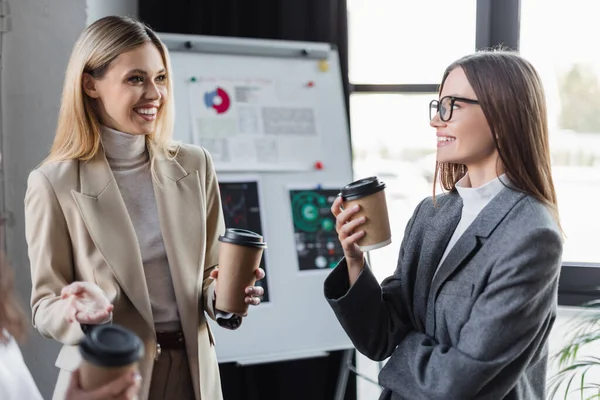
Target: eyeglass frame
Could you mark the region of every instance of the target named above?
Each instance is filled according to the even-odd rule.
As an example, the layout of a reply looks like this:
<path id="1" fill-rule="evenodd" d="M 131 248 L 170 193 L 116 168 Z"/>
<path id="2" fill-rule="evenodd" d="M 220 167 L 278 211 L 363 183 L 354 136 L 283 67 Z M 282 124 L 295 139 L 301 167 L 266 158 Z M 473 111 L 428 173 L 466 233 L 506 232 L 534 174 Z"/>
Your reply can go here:
<path id="1" fill-rule="evenodd" d="M 438 100 L 432 100 L 429 104 L 430 121 L 434 119 L 435 115 L 439 115 L 441 121 L 446 122 L 450 121 L 452 117 L 453 113 L 453 108 L 456 101 L 463 102 L 469 104 L 479 104 L 479 101 L 477 100 L 466 98 L 455 96 L 445 96 Z M 440 113 L 440 104 L 447 98 L 449 98 L 451 102 L 450 105 L 450 110 L 449 117 L 445 120 Z M 431 116 L 431 111 L 433 108 L 434 102 L 437 102 L 436 113 Z"/>

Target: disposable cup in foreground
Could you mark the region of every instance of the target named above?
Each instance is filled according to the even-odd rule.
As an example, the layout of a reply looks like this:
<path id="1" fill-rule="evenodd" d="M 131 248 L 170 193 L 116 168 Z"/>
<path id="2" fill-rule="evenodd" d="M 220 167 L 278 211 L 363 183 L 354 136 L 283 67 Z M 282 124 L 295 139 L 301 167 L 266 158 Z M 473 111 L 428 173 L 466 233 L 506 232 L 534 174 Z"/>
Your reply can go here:
<path id="1" fill-rule="evenodd" d="M 387 206 L 384 189 L 386 185 L 376 177 L 374 176 L 352 182 L 341 189 L 341 195 L 343 202 L 343 208 L 346 209 L 353 207 L 357 203 L 360 207 L 360 211 L 353 215 L 353 219 L 359 218 L 365 216 L 367 221 L 356 230 L 364 230 L 365 234 L 357 243 L 361 251 L 365 252 L 384 247 L 391 243 L 391 232 Z"/>
<path id="2" fill-rule="evenodd" d="M 249 305 L 245 303 L 245 289 L 250 286 L 254 286 L 256 279 L 256 271 L 259 267 L 263 252 L 266 247 L 263 237 L 256 233 L 248 230 L 233 228 L 229 228 L 219 239 L 220 243 L 219 256 L 219 272 L 216 290 L 217 294 L 215 308 L 221 311 L 244 315 L 247 311 Z"/>
<path id="3" fill-rule="evenodd" d="M 119 378 L 125 374 L 138 371 L 138 363 L 144 352 L 144 345 L 138 336 L 131 331 L 117 324 L 96 325 L 88 332 L 78 347 L 83 360 L 80 366 L 80 382 L 83 390 L 92 390 L 100 387 Z"/>

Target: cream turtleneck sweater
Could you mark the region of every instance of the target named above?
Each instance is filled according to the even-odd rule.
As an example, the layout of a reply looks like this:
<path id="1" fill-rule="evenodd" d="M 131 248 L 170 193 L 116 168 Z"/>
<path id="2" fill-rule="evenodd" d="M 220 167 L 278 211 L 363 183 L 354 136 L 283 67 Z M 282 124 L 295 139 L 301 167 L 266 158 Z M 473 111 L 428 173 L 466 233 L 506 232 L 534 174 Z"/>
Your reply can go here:
<path id="1" fill-rule="evenodd" d="M 176 331 L 181 329 L 175 294 L 168 261 L 162 235 L 150 168 L 150 161 L 144 135 L 134 135 L 121 132 L 102 126 L 101 131 L 102 142 L 108 162 L 118 185 L 136 234 L 142 259 L 156 331 Z"/>
<path id="2" fill-rule="evenodd" d="M 473 222 L 486 205 L 506 186 L 509 186 L 509 181 L 505 174 L 498 177 L 477 188 L 471 187 L 471 182 L 468 173 L 456 183 L 456 188 L 463 202 L 461 218 L 437 267 L 436 274 L 445 259 L 456 243 L 467 229 Z"/>

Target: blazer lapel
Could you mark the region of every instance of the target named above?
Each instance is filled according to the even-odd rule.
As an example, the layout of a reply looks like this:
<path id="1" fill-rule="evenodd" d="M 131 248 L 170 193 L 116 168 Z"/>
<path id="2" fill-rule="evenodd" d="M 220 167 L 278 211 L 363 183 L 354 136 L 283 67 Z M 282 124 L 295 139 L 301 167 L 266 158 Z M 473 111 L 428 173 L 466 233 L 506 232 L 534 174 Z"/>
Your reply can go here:
<path id="1" fill-rule="evenodd" d="M 80 183 L 80 192 L 73 190 L 72 195 L 92 240 L 106 261 L 123 291 L 150 326 L 154 325 L 143 265 L 136 234 L 115 179 L 101 147 L 94 158 L 86 162 L 80 161 L 79 165 Z"/>
<path id="2" fill-rule="evenodd" d="M 435 324 L 435 301 L 443 283 L 449 279 L 459 267 L 463 265 L 472 255 L 476 253 L 493 231 L 506 215 L 525 194 L 507 188 L 503 188 L 479 214 L 455 244 L 440 267 L 431 284 L 428 299 L 426 332 L 430 334 L 434 334 Z M 453 231 L 449 234 L 452 235 Z"/>
<path id="3" fill-rule="evenodd" d="M 453 233 L 460 220 L 462 205 L 462 201 L 460 197 L 457 193 L 448 193 L 443 203 L 427 226 L 419 259 L 414 292 L 414 307 L 415 319 L 420 326 L 419 329 L 424 332 L 425 326 L 428 296 L 431 282 L 440 260 Z"/>
<path id="4" fill-rule="evenodd" d="M 204 247 L 205 233 L 205 214 L 202 206 L 205 196 L 201 189 L 198 170 L 187 172 L 177 161 L 168 159 L 157 151 L 155 166 L 159 184 L 155 182 L 154 188 L 163 240 L 165 246 L 183 330 L 188 334 L 196 333 L 198 328 L 200 290 L 202 286 L 201 251 Z M 197 353 L 197 340 L 192 340 L 188 337 L 188 354 L 192 356 Z"/>

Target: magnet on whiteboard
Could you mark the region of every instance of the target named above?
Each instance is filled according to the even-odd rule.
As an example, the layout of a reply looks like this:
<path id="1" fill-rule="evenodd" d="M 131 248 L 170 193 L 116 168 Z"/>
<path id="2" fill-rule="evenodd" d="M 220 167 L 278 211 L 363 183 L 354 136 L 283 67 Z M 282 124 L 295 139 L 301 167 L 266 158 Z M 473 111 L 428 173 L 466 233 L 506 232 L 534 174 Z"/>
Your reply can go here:
<path id="1" fill-rule="evenodd" d="M 315 85 L 314 81 L 310 81 L 307 83 L 307 87 L 314 87 Z"/>
<path id="2" fill-rule="evenodd" d="M 318 64 L 319 66 L 319 70 L 322 72 L 327 72 L 329 69 L 329 64 L 327 60 L 323 59 L 324 60 L 320 60 Z"/>
<path id="3" fill-rule="evenodd" d="M 320 161 L 316 161 L 314 165 L 315 169 L 320 170 L 324 169 L 323 168 L 323 163 Z"/>
<path id="4" fill-rule="evenodd" d="M 196 80 L 197 80 L 195 76 L 193 76 L 190 78 L 190 82 L 196 82 Z"/>

